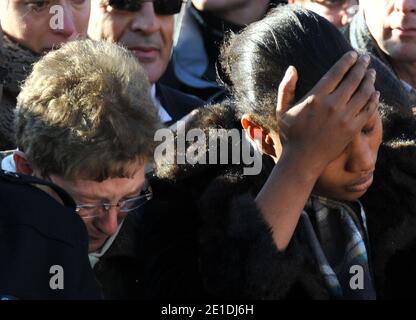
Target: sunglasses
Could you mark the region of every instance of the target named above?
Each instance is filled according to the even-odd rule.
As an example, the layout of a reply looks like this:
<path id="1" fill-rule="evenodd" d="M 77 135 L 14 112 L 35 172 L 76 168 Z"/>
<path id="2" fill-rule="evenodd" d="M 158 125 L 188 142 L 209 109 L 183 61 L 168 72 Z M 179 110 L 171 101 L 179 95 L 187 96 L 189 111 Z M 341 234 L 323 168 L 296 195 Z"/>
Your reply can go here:
<path id="1" fill-rule="evenodd" d="M 108 5 L 117 10 L 122 10 L 134 12 L 141 10 L 143 3 L 148 2 L 153 2 L 154 10 L 157 15 L 172 15 L 176 14 L 180 12 L 181 7 L 183 0 L 107 0 L 107 5 Z"/>

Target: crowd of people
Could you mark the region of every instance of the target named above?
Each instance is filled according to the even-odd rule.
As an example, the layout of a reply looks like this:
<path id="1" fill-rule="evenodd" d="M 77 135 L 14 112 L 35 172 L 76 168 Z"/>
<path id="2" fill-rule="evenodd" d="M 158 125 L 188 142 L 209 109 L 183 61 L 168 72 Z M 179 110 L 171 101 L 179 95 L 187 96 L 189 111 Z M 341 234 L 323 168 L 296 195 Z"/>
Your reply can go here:
<path id="1" fill-rule="evenodd" d="M 0 5 L 0 145 L 0 299 L 124 299 L 165 300 L 244 299 L 342 299 L 363 300 L 412 298 L 416 280 L 416 120 L 414 114 L 416 102 L 416 0 L 188 0 L 1 0 Z M 259 158 L 261 169 L 258 174 L 246 174 L 245 151 Z M 161 132 L 168 132 L 171 139 L 156 139 Z M 195 132 L 211 138 L 203 144 Z M 231 133 L 242 132 L 237 140 Z"/>

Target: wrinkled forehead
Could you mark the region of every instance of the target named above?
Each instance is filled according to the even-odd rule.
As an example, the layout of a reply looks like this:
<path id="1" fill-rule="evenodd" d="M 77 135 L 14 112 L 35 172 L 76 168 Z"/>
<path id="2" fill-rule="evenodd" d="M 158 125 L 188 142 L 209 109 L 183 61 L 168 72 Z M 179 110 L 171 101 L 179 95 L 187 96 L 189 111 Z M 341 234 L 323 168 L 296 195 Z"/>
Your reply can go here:
<path id="1" fill-rule="evenodd" d="M 77 178 L 68 179 L 58 175 L 50 175 L 50 180 L 65 190 L 76 199 L 93 200 L 100 200 L 104 199 L 110 201 L 117 200 L 117 201 L 125 197 L 136 195 L 142 190 L 146 183 L 145 171 L 146 165 L 142 164 L 136 168 L 131 168 L 133 171 L 131 175 L 127 177 L 120 177 L 108 178 L 102 181 L 98 181 L 87 179 L 77 177 Z"/>

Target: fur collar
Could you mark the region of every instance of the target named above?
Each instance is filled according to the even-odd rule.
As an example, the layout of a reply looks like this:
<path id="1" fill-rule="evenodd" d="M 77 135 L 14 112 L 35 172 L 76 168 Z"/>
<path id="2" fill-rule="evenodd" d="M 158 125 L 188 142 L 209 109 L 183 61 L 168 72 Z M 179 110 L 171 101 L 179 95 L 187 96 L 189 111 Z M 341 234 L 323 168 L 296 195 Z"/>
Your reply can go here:
<path id="1" fill-rule="evenodd" d="M 183 153 L 178 151 L 175 144 L 175 164 L 158 161 L 155 172 L 158 177 L 164 179 L 176 182 L 192 177 L 210 172 L 214 177 L 216 173 L 224 172 L 233 168 L 240 168 L 243 166 L 223 165 L 217 165 L 199 164 L 201 158 L 207 158 L 209 147 L 208 142 L 205 151 L 191 157 L 195 164 L 191 164 L 187 160 L 186 164 L 176 164 L 177 156 L 183 156 L 190 148 L 195 147 L 195 144 L 187 141 L 185 145 L 185 149 Z M 241 127 L 234 107 L 230 101 L 222 102 L 224 103 L 209 106 L 199 109 L 196 115 L 186 123 L 185 130 L 180 132 L 179 128 L 175 133 L 175 142 L 179 139 L 181 134 L 185 131 L 185 133 L 192 129 L 201 129 L 207 138 L 211 129 L 236 129 L 240 130 Z M 187 158 L 189 160 L 190 157 L 188 153 Z M 218 156 L 219 159 L 219 151 Z"/>
<path id="2" fill-rule="evenodd" d="M 397 109 L 382 105 L 381 112 L 385 130 L 374 179 L 374 183 L 362 199 L 366 211 L 371 245 L 372 267 L 375 273 L 375 281 L 379 297 L 396 297 L 401 294 L 400 290 L 389 290 L 390 283 L 396 284 L 397 274 L 387 271 L 386 266 L 395 265 L 398 261 L 395 257 L 404 250 L 410 250 L 412 255 L 415 247 L 416 211 L 416 146 L 415 119 Z M 240 171 L 241 166 L 201 165 L 188 165 L 173 165 L 164 171 L 165 177 L 175 182 L 186 180 L 184 184 L 197 192 L 202 191 L 201 207 L 205 208 L 204 202 L 213 207 L 211 212 L 222 212 L 219 206 L 224 203 L 229 203 L 223 199 L 243 194 L 248 191 L 254 193 L 259 190 L 267 178 L 268 167 L 258 176 L 243 176 Z M 206 132 L 211 128 L 239 128 L 238 117 L 233 107 L 229 105 L 215 105 L 203 110 L 188 124 L 188 128 L 204 128 Z M 310 272 L 301 279 L 304 287 L 311 291 L 311 296 L 319 292 L 321 278 L 315 276 L 314 266 L 309 266 Z M 222 187 L 218 187 L 217 182 L 223 180 Z M 403 267 L 399 263 L 398 270 Z M 401 281 L 397 286 L 404 285 Z M 189 143 L 187 149 L 193 144 Z M 213 213 L 208 218 L 212 219 Z M 408 279 L 414 279 L 409 275 Z M 303 253 L 308 251 L 304 248 Z M 318 296 L 324 297 L 323 293 Z"/>

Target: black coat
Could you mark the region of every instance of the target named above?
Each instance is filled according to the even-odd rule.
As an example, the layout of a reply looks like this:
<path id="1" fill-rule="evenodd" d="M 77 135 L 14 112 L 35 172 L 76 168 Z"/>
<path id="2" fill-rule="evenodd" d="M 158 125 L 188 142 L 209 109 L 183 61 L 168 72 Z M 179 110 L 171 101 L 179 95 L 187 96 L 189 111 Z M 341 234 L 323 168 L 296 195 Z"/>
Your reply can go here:
<path id="1" fill-rule="evenodd" d="M 257 176 L 242 176 L 241 165 L 197 165 L 173 166 L 168 170 L 162 171 L 158 174 L 175 183 L 176 191 L 180 186 L 194 195 L 198 208 L 198 254 L 199 270 L 203 283 L 203 291 L 211 297 L 249 299 L 330 299 L 329 295 L 309 245 L 297 228 L 287 249 L 283 252 L 279 252 L 274 244 L 270 231 L 254 201 L 255 196 L 264 184 L 273 165 L 270 160 L 264 159 L 263 171 Z M 415 132 L 416 124 L 415 119 L 392 108 L 384 107 L 382 111 L 385 131 L 372 186 L 361 200 L 366 209 L 370 243 L 370 259 L 378 298 L 414 298 L 414 289 L 416 285 L 416 188 L 416 157 Z M 193 127 L 236 128 L 239 124 L 231 108 L 215 107 L 203 111 L 191 126 Z"/>
<path id="2" fill-rule="evenodd" d="M 156 84 L 156 95 L 160 102 L 163 107 L 168 113 L 171 116 L 172 120 L 165 124 L 169 125 L 168 126 L 180 120 L 185 116 L 195 109 L 199 108 L 204 106 L 204 101 L 196 97 L 179 91 L 162 84 Z"/>
<path id="3" fill-rule="evenodd" d="M 172 300 L 180 298 L 193 299 L 200 297 L 201 287 L 197 264 L 196 240 L 195 209 L 191 200 L 187 201 L 187 195 L 158 179 L 150 178 L 154 199 L 145 204 L 138 212 L 129 213 L 120 231 L 112 245 L 95 266 L 94 271 L 105 299 L 138 299 L 142 300 L 167 299 Z"/>
<path id="4" fill-rule="evenodd" d="M 152 181 L 154 199 L 145 206 L 140 216 L 129 216 L 130 222 L 125 224 L 115 243 L 95 270 L 107 298 L 172 299 L 201 299 L 206 298 L 237 299 L 326 299 L 330 298 L 317 264 L 307 242 L 297 228 L 289 246 L 285 252 L 277 252 L 270 231 L 254 201 L 255 196 L 263 185 L 274 164 L 269 158 L 264 158 L 263 171 L 257 176 L 242 176 L 242 165 L 174 165 L 161 167 Z M 382 109 L 385 132 L 373 185 L 362 200 L 366 210 L 370 237 L 370 252 L 378 298 L 411 298 L 416 282 L 415 264 L 416 244 L 416 171 L 415 124 L 412 118 L 395 109 L 386 107 Z M 189 126 L 197 128 L 239 128 L 239 122 L 232 107 L 217 106 L 202 110 Z"/>
<path id="5" fill-rule="evenodd" d="M 129 214 L 113 244 L 94 267 L 94 271 L 105 299 L 152 299 L 158 297 L 175 298 L 176 296 L 169 291 L 170 279 L 174 278 L 180 280 L 180 272 L 184 276 L 185 269 L 191 270 L 193 256 L 189 254 L 195 247 L 195 241 L 188 241 L 189 238 L 196 237 L 188 231 L 195 229 L 185 222 L 193 212 L 181 202 L 176 203 L 181 196 L 175 195 L 162 183 L 153 178 L 151 183 L 156 199 L 149 202 L 138 212 Z M 162 105 L 173 119 L 165 125 L 170 125 L 181 119 L 195 109 L 203 107 L 204 102 L 196 97 L 186 94 L 161 84 L 156 84 L 156 95 Z M 184 285 L 183 296 L 190 296 L 191 289 Z M 191 257 L 188 267 L 186 261 L 187 257 Z M 184 270 L 177 270 L 185 265 Z"/>
<path id="6" fill-rule="evenodd" d="M 63 190 L 51 184 L 32 177 L 0 171 L 0 296 L 11 296 L 18 299 L 97 299 L 101 298 L 93 273 L 88 260 L 88 238 L 85 225 L 75 211 L 75 203 Z M 59 276 L 61 271 L 50 269 L 54 266 L 62 266 L 63 276 L 62 289 L 52 286 L 62 284 L 53 276 Z M 47 193 L 39 188 L 51 188 L 60 202 L 54 199 Z"/>

